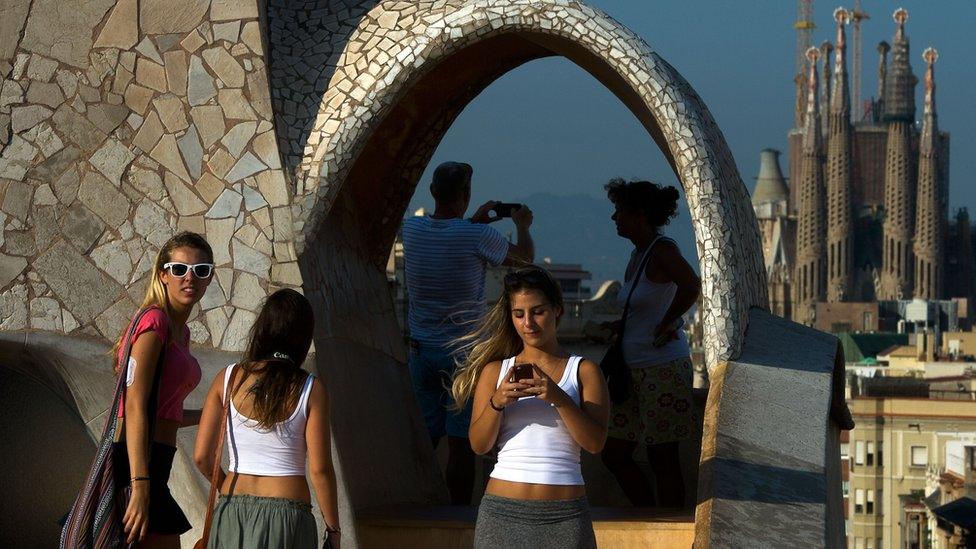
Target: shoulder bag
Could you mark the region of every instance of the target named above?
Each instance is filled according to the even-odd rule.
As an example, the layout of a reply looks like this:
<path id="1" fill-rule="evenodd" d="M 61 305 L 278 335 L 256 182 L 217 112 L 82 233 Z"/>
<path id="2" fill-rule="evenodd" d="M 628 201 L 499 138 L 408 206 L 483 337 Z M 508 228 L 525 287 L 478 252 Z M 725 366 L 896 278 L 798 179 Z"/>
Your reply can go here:
<path id="1" fill-rule="evenodd" d="M 116 456 L 126 451 L 124 440 L 118 441 L 123 431 L 119 408 L 125 394 L 128 364 L 132 348 L 132 337 L 142 318 L 151 308 L 140 310 L 127 331 L 118 382 L 103 434 L 97 447 L 95 457 L 83 486 L 65 520 L 58 545 L 62 549 L 95 549 L 128 547 L 124 530 L 123 519 L 131 494 L 131 486 L 119 488 L 116 483 Z M 158 357 L 148 407 L 153 413 L 148 414 L 149 420 L 148 439 L 151 446 L 155 425 L 159 385 L 167 344 L 165 341 Z"/>
<path id="2" fill-rule="evenodd" d="M 607 382 L 609 392 L 612 402 L 618 404 L 625 402 L 630 394 L 631 377 L 629 369 L 624 359 L 622 345 L 631 298 L 640 281 L 651 255 L 651 249 L 660 237 L 657 237 L 648 247 L 638 267 L 635 271 L 627 297 L 621 319 L 619 332 L 615 336 L 611 344 L 600 363 L 600 367 Z"/>

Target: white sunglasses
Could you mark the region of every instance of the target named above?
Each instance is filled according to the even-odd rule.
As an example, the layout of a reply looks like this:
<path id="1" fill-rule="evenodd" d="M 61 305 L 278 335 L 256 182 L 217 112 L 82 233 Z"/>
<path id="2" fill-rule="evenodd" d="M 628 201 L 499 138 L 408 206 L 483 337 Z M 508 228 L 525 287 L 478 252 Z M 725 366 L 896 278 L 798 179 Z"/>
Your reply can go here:
<path id="1" fill-rule="evenodd" d="M 213 273 L 214 264 L 210 263 L 187 264 L 179 262 L 168 262 L 163 265 L 163 269 L 168 269 L 171 275 L 181 279 L 186 276 L 188 272 L 192 270 L 194 276 L 199 279 L 205 279 L 210 278 Z"/>

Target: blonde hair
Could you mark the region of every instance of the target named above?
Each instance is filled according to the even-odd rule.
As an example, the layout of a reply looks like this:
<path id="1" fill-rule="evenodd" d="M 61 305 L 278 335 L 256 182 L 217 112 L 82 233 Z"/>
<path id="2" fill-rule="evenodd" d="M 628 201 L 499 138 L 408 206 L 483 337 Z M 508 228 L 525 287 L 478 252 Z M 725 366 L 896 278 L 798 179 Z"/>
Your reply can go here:
<path id="1" fill-rule="evenodd" d="M 491 307 L 475 330 L 457 340 L 461 353 L 468 358 L 456 368 L 452 383 L 451 390 L 454 402 L 453 409 L 461 410 L 473 394 L 481 373 L 489 363 L 515 356 L 523 350 L 524 343 L 515 328 L 511 318 L 512 295 L 520 291 L 533 290 L 541 292 L 552 306 L 557 307 L 560 311 L 564 310 L 563 299 L 559 285 L 547 270 L 537 266 L 528 266 L 505 275 L 503 292 L 495 304 Z"/>
<path id="2" fill-rule="evenodd" d="M 142 301 L 139 307 L 140 311 L 150 307 L 157 307 L 163 311 L 169 321 L 169 332 L 171 340 L 182 335 L 182 326 L 175 326 L 172 321 L 173 313 L 168 297 L 167 290 L 161 279 L 164 270 L 163 265 L 171 260 L 171 256 L 174 250 L 184 247 L 192 248 L 204 252 L 209 262 L 213 262 L 213 254 L 212 249 L 203 236 L 189 231 L 185 231 L 177 234 L 166 241 L 157 254 L 151 271 L 149 283 Z M 119 357 L 119 351 L 126 344 L 125 339 L 131 326 L 127 325 L 125 329 L 119 336 L 112 350 L 112 356 L 115 363 L 115 370 L 118 374 L 122 368 Z"/>

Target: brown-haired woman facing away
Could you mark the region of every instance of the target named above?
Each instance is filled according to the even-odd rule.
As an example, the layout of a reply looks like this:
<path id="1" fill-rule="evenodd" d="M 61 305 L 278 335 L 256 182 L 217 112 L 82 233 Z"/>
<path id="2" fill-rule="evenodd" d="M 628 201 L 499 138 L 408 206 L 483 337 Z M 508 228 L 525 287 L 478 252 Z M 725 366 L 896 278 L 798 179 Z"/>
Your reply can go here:
<path id="1" fill-rule="evenodd" d="M 596 546 L 580 465 L 580 449 L 598 454 L 606 441 L 609 398 L 604 380 L 597 363 L 564 352 L 557 339 L 557 325 L 564 310 L 560 287 L 547 271 L 537 267 L 527 267 L 505 275 L 502 295 L 477 330 L 465 338 L 468 358 L 455 375 L 452 390 L 457 406 L 463 406 L 473 395 L 474 403 L 469 435 L 472 449 L 481 455 L 498 446 L 498 458 L 479 508 L 475 534 L 475 547 L 488 549 L 523 548 L 592 548 Z"/>
<path id="2" fill-rule="evenodd" d="M 683 508 L 685 491 L 678 453 L 678 442 L 692 436 L 695 430 L 692 396 L 692 367 L 688 342 L 678 323 L 682 316 L 695 302 L 700 292 L 701 282 L 672 239 L 662 236 L 662 229 L 676 214 L 678 191 L 673 187 L 665 187 L 646 181 L 625 182 L 616 178 L 605 186 L 615 209 L 613 216 L 618 234 L 634 243 L 634 250 L 627 268 L 624 287 L 620 294 L 621 305 L 633 287 L 624 333 L 620 334 L 624 359 L 631 371 L 631 391 L 627 401 L 613 404 L 607 443 L 602 453 L 602 460 L 615 477 L 628 498 L 636 506 L 651 506 L 656 502 L 650 484 L 633 459 L 637 443 L 645 444 L 656 482 L 657 504 L 663 507 Z M 635 272 L 641 265 L 647 265 L 642 272 Z"/>
<path id="3" fill-rule="evenodd" d="M 221 496 L 215 507 L 208 547 L 287 549 L 294 548 L 314 548 L 319 546 L 306 472 L 306 455 L 309 474 L 326 527 L 328 537 L 334 547 L 339 548 L 339 521 L 335 475 L 331 457 L 328 397 L 323 383 L 301 368 L 310 348 L 314 325 L 313 311 L 307 299 L 296 291 L 284 288 L 267 297 L 251 331 L 249 343 L 241 361 L 222 370 L 215 378 L 207 395 L 194 450 L 194 458 L 199 470 L 208 477 L 213 469 L 214 451 L 221 427 L 227 429 L 226 439 L 229 456 L 229 471 L 218 479 Z M 228 425 L 221 425 L 224 398 L 231 398 Z M 233 387 L 227 387 L 234 369 L 239 369 Z"/>
<path id="4" fill-rule="evenodd" d="M 131 495 L 123 520 L 128 542 L 138 542 L 140 547 L 179 548 L 179 535 L 189 530 L 191 525 L 170 493 L 168 481 L 176 449 L 177 429 L 199 423 L 200 410 L 183 410 L 184 399 L 198 384 L 202 375 L 200 366 L 188 349 L 190 335 L 186 322 L 193 307 L 203 296 L 212 278 L 214 266 L 211 247 L 201 235 L 183 231 L 170 238 L 158 252 L 140 310 L 147 309 L 133 332 L 130 358 L 125 368 L 127 389 L 118 413 L 124 418 L 124 452 L 117 454 L 116 483 L 119 488 L 131 485 Z M 113 350 L 117 372 L 121 375 L 127 328 L 120 336 Z M 148 410 L 157 364 L 162 353 L 163 359 L 155 411 Z M 152 440 L 148 440 L 152 413 L 156 413 Z"/>

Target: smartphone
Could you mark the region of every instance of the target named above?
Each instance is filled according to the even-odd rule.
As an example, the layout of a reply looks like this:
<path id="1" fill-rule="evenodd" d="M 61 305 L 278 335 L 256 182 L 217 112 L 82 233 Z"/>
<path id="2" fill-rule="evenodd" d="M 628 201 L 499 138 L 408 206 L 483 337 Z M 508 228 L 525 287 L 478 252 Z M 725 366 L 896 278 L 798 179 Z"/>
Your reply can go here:
<path id="1" fill-rule="evenodd" d="M 524 379 L 531 379 L 533 376 L 533 363 L 520 363 L 522 364 L 517 364 L 513 367 L 510 381 L 514 383 Z"/>
<path id="2" fill-rule="evenodd" d="M 497 203 L 492 209 L 495 213 L 497 217 L 511 217 L 513 211 L 519 209 L 522 205 L 518 203 Z"/>
<path id="3" fill-rule="evenodd" d="M 684 320 L 680 317 L 674 324 L 674 332 L 663 333 L 655 338 L 652 343 L 654 347 L 660 347 L 671 341 L 673 333 L 675 333 L 682 328 L 684 324 Z"/>

